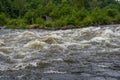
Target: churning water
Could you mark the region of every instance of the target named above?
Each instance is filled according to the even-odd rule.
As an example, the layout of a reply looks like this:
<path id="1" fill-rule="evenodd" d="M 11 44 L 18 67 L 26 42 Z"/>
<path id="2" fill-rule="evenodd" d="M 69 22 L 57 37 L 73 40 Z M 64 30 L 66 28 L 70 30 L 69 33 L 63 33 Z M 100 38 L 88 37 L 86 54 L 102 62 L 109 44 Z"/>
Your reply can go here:
<path id="1" fill-rule="evenodd" d="M 105 76 L 105 75 L 109 76 L 108 80 L 110 80 L 109 78 L 113 79 L 112 78 L 116 79 L 120 79 L 120 26 L 114 26 L 112 27 L 92 27 L 76 29 L 62 30 L 53 31 L 31 30 L 0 30 L 0 71 L 17 70 L 32 69 L 32 70 L 36 69 L 41 70 L 41 73 L 47 73 L 68 74 L 66 73 L 73 74 L 79 74 L 88 76 L 92 75 Z M 101 80 L 105 80 L 103 79 L 98 79 Z M 94 80 L 99 80 L 97 79 L 96 79 Z"/>

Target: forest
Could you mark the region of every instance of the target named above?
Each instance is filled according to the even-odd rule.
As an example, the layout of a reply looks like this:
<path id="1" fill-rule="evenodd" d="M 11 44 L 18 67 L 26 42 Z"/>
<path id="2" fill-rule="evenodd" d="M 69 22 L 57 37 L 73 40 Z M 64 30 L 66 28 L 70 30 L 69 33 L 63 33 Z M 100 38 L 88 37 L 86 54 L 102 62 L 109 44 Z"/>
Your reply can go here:
<path id="1" fill-rule="evenodd" d="M 0 0 L 0 26 L 4 26 L 7 28 L 46 28 L 68 28 L 81 27 L 95 25 L 112 24 L 116 23 L 120 23 L 120 1 L 118 0 Z"/>

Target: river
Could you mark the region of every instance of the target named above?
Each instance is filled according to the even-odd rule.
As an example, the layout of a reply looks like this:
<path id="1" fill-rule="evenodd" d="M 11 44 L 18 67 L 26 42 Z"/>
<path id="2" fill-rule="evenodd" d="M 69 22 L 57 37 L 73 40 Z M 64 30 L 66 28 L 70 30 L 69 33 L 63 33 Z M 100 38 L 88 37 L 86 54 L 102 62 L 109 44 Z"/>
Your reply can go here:
<path id="1" fill-rule="evenodd" d="M 74 29 L 62 30 L 55 30 L 57 31 L 50 30 L 28 29 L 23 30 L 17 29 L 4 29 L 0 30 L 0 80 L 120 80 L 120 25 L 108 25 L 106 26 L 90 27 Z"/>

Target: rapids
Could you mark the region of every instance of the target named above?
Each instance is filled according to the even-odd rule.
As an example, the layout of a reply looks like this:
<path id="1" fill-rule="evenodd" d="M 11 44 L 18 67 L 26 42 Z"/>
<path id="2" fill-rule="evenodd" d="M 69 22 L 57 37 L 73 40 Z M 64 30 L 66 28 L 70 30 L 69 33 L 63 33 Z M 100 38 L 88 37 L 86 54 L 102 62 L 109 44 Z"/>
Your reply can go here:
<path id="1" fill-rule="evenodd" d="M 104 76 L 106 75 L 110 77 L 108 78 L 115 78 L 113 79 L 107 79 L 110 80 L 115 80 L 120 79 L 120 26 L 114 26 L 110 27 L 109 26 L 105 27 L 90 27 L 77 29 L 61 30 L 54 31 L 40 30 L 0 30 L 0 70 L 2 71 L 15 70 L 36 69 L 41 70 L 41 73 L 50 74 L 50 73 L 65 74 L 67 73 L 72 74 L 77 73 L 79 74 L 88 76 L 96 74 L 100 76 Z M 90 79 L 93 80 L 107 80 L 105 79 Z"/>

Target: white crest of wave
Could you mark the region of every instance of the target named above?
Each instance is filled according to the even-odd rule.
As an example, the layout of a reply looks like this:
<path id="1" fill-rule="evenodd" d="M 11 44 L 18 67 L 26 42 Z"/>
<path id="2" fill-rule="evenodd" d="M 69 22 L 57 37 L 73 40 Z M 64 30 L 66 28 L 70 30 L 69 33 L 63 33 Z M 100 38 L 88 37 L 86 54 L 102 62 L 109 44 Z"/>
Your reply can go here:
<path id="1" fill-rule="evenodd" d="M 120 27 L 116 27 L 118 28 L 115 28 L 115 32 L 116 32 L 120 33 Z"/>
<path id="2" fill-rule="evenodd" d="M 26 31 L 21 34 L 25 35 L 34 35 L 34 33 L 29 31 Z"/>
<path id="3" fill-rule="evenodd" d="M 104 33 L 100 34 L 102 35 L 100 36 L 109 37 L 114 35 L 114 32 L 112 30 L 108 29 L 102 32 Z"/>
<path id="4" fill-rule="evenodd" d="M 19 39 L 29 38 L 36 37 L 40 37 L 40 36 L 37 32 L 25 31 L 22 33 L 21 33 L 16 37 Z"/>
<path id="5" fill-rule="evenodd" d="M 0 41 L 0 46 L 4 46 L 6 44 L 2 41 Z"/>
<path id="6" fill-rule="evenodd" d="M 90 40 L 92 42 L 96 42 L 100 43 L 105 42 L 109 42 L 110 39 L 109 38 L 101 37 L 95 37 Z"/>
<path id="7" fill-rule="evenodd" d="M 50 44 L 53 43 L 62 43 L 62 37 L 58 35 L 54 34 L 53 34 L 49 36 L 46 36 L 45 41 L 44 39 L 45 42 Z"/>
<path id="8" fill-rule="evenodd" d="M 33 40 L 35 41 L 31 41 L 24 45 L 24 47 L 42 47 L 46 45 L 46 43 L 44 42 L 42 42 L 38 40 Z"/>

